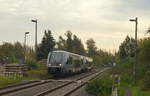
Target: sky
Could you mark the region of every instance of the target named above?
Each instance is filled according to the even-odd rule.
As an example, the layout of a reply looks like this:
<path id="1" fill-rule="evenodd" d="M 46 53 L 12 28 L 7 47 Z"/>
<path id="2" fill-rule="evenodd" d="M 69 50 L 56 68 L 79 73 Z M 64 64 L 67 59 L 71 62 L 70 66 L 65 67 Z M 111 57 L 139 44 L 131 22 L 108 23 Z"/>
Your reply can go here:
<path id="1" fill-rule="evenodd" d="M 38 43 L 40 43 L 44 34 L 44 29 L 50 29 L 55 39 L 58 40 L 58 36 L 64 36 L 64 34 L 67 30 L 71 30 L 73 34 L 76 34 L 82 41 L 85 45 L 86 40 L 90 38 L 94 39 L 98 48 L 114 51 L 118 50 L 120 43 L 124 40 L 127 35 L 134 37 L 134 32 L 135 22 L 129 22 L 129 19 L 132 18 L 138 17 L 138 39 L 143 38 L 149 36 L 145 34 L 146 30 L 150 27 L 150 8 L 149 3 L 150 5 L 150 0 L 0 0 L 0 45 L 4 42 L 13 42 L 20 41 L 22 44 L 24 41 L 24 32 L 31 32 L 27 37 L 27 44 L 34 47 L 35 37 L 35 26 L 31 19 L 38 19 Z"/>

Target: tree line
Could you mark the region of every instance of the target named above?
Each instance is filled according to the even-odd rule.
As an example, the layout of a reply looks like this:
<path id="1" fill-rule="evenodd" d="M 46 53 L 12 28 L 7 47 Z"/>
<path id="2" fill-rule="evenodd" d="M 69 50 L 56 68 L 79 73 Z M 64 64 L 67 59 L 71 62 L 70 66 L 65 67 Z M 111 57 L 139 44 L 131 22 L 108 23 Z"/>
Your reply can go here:
<path id="1" fill-rule="evenodd" d="M 63 35 L 65 36 L 59 36 L 59 38 L 57 42 L 56 41 L 52 35 L 51 31 L 49 30 L 45 30 L 45 33 L 41 43 L 39 44 L 37 54 L 38 54 L 37 58 L 38 60 L 45 59 L 46 59 L 49 52 L 53 50 L 62 50 L 74 53 L 81 55 L 92 57 L 95 62 L 94 63 L 99 65 L 111 63 L 114 61 L 114 56 L 110 53 L 97 48 L 96 43 L 92 38 L 88 39 L 86 42 L 86 44 L 87 48 L 85 48 L 83 43 L 82 42 L 82 41 L 77 35 L 73 34 L 70 30 L 66 31 L 67 32 Z"/>
<path id="2" fill-rule="evenodd" d="M 110 53 L 106 51 L 99 49 L 98 48 L 94 39 L 90 38 L 86 41 L 86 44 L 87 48 L 85 48 L 84 44 L 83 44 L 81 39 L 76 35 L 71 32 L 70 30 L 66 31 L 67 32 L 63 35 L 58 37 L 60 38 L 56 41 L 56 40 L 53 36 L 51 30 L 45 30 L 44 35 L 41 41 L 38 45 L 37 52 L 37 56 L 36 60 L 41 61 L 39 60 L 46 59 L 47 59 L 48 54 L 50 51 L 57 50 L 62 50 L 74 53 L 81 55 L 87 56 L 93 58 L 95 64 L 100 65 L 111 63 L 113 62 L 114 58 L 114 56 Z M 32 47 L 28 46 L 27 46 L 26 50 L 26 54 L 24 54 L 24 44 L 22 44 L 19 42 L 12 43 L 6 42 L 5 42 L 1 45 L 0 46 L 0 59 L 5 58 L 9 58 L 8 62 L 17 62 L 18 60 L 22 61 L 24 57 L 24 55 L 26 55 L 26 59 L 29 60 L 34 60 L 34 56 L 35 52 Z"/>
<path id="3" fill-rule="evenodd" d="M 3 42 L 2 46 L 1 44 L 0 47 L 0 63 L 18 63 L 16 62 L 21 63 L 22 63 L 24 59 L 24 54 L 25 50 L 24 45 L 19 42 L 11 43 L 7 42 Z M 34 56 L 34 52 L 33 48 L 32 48 L 28 46 L 26 47 L 27 53 L 27 57 L 32 59 Z"/>

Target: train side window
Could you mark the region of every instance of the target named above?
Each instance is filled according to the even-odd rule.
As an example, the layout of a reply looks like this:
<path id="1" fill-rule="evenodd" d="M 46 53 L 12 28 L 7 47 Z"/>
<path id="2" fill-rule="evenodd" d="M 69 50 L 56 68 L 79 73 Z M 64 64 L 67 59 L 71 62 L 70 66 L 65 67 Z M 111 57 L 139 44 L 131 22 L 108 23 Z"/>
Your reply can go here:
<path id="1" fill-rule="evenodd" d="M 81 64 L 84 64 L 84 60 L 82 58 L 81 60 Z"/>
<path id="2" fill-rule="evenodd" d="M 81 61 L 77 59 L 73 61 L 73 65 L 75 68 L 79 68 L 81 64 Z"/>
<path id="3" fill-rule="evenodd" d="M 71 59 L 73 58 L 69 56 L 69 58 L 67 60 L 66 64 L 72 64 L 73 59 Z"/>

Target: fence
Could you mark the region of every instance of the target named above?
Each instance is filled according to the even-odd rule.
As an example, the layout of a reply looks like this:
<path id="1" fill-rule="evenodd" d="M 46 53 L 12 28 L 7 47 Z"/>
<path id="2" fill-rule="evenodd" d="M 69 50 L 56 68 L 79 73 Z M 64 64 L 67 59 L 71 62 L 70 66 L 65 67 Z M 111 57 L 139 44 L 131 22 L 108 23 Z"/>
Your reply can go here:
<path id="1" fill-rule="evenodd" d="M 28 71 L 27 70 L 27 66 L 20 64 L 21 65 L 17 64 L 9 64 L 5 65 L 5 72 L 17 72 L 15 73 L 19 72 L 17 73 L 22 72 Z"/>
<path id="2" fill-rule="evenodd" d="M 14 80 L 19 79 L 21 79 L 23 76 L 23 72 L 2 72 L 1 75 L 2 77 Z"/>
<path id="3" fill-rule="evenodd" d="M 24 74 L 27 70 L 27 67 L 25 65 L 21 64 L 5 64 L 5 65 L 0 67 L 0 74 L 2 78 L 5 78 L 13 80 L 20 79 L 22 78 Z"/>

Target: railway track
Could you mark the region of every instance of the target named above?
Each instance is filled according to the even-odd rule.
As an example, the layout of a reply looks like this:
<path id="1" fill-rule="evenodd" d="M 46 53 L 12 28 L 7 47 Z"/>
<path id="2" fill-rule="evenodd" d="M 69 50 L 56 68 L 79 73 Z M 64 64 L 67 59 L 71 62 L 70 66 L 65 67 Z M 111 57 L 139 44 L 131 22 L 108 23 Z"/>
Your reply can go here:
<path id="1" fill-rule="evenodd" d="M 0 96 L 32 96 L 40 92 L 42 92 L 46 90 L 44 89 L 53 88 L 54 87 L 65 83 L 69 81 L 44 81 L 46 82 L 42 82 L 42 84 L 36 85 L 32 84 L 35 86 L 31 86 L 27 88 L 27 86 L 26 89 L 23 85 L 24 88 L 20 88 L 20 89 L 17 87 L 18 90 L 12 89 L 14 91 L 9 91 L 10 89 L 9 90 L 7 89 L 8 90 L 4 92 L 6 93 L 1 94 Z M 26 86 L 28 85 L 24 85 Z"/>
<path id="2" fill-rule="evenodd" d="M 55 82 L 56 80 L 54 79 L 50 79 L 48 80 L 34 80 L 20 83 L 8 85 L 3 87 L 0 87 L 0 96 L 3 95 L 18 91 L 29 88 L 40 85 L 51 82 Z M 75 77 L 77 76 L 72 76 L 67 79 L 70 79 L 77 78 Z M 68 78 L 64 78 L 63 81 L 71 81 L 66 79 Z M 60 82 L 63 80 L 58 80 L 56 81 L 60 81 Z"/>
<path id="3" fill-rule="evenodd" d="M 1 88 L 0 89 L 0 96 L 3 95 L 14 92 L 18 91 L 29 88 L 40 85 L 50 82 L 52 81 L 32 81 L 30 82 L 22 83 L 14 85 L 8 86 Z"/>
<path id="4" fill-rule="evenodd" d="M 25 81 L 18 83 L 12 84 L 2 87 L 0 87 L 0 91 L 8 88 L 17 87 L 22 86 L 28 84 L 35 83 L 36 82 L 47 81 L 45 80 L 31 80 L 29 81 Z M 78 77 L 79 77 L 88 73 L 87 71 L 86 73 L 82 73 L 80 74 L 67 77 L 63 78 L 55 78 L 49 79 L 47 80 L 52 81 L 58 80 L 59 81 L 59 79 L 62 79 L 60 81 L 63 80 L 67 80 L 65 81 L 69 80 L 73 80 Z"/>
<path id="5" fill-rule="evenodd" d="M 83 74 L 80 76 L 79 77 L 75 76 L 75 78 L 71 77 L 68 81 L 66 77 L 64 80 L 50 80 L 33 81 L 17 84 L 6 86 L 7 87 L 0 88 L 0 96 L 46 96 L 44 95 L 51 96 L 69 96 L 69 94 L 70 94 L 76 90 L 83 86 L 90 80 L 96 76 L 102 73 L 104 70 L 101 72 L 95 71 L 87 74 Z M 63 95 L 60 90 L 64 91 L 66 92 L 63 92 Z M 56 93 L 61 93 L 58 95 L 54 93 Z M 65 91 L 66 89 L 68 91 Z"/>
<path id="6" fill-rule="evenodd" d="M 77 86 L 71 90 L 65 93 L 63 96 L 73 96 L 75 95 L 71 95 L 81 88 L 87 84 L 90 80 L 94 79 L 99 76 L 103 74 L 102 73 L 105 71 L 101 72 L 97 74 L 91 78 L 87 81 L 84 82 L 78 86 Z"/>
<path id="7" fill-rule="evenodd" d="M 4 90 L 5 89 L 14 87 L 19 86 L 20 86 L 32 83 L 37 82 L 39 82 L 35 80 L 31 81 L 33 80 L 25 82 L 14 84 L 9 85 L 2 87 L 0 87 L 0 90 Z"/>
<path id="8" fill-rule="evenodd" d="M 68 96 L 80 88 L 86 84 L 87 84 L 88 81 L 96 77 L 102 73 L 103 73 L 104 70 L 96 73 L 94 73 L 88 74 L 82 77 L 77 79 L 75 83 L 75 81 L 69 82 L 59 86 L 54 87 L 56 88 L 46 90 L 46 91 L 39 93 L 33 96 Z"/>

